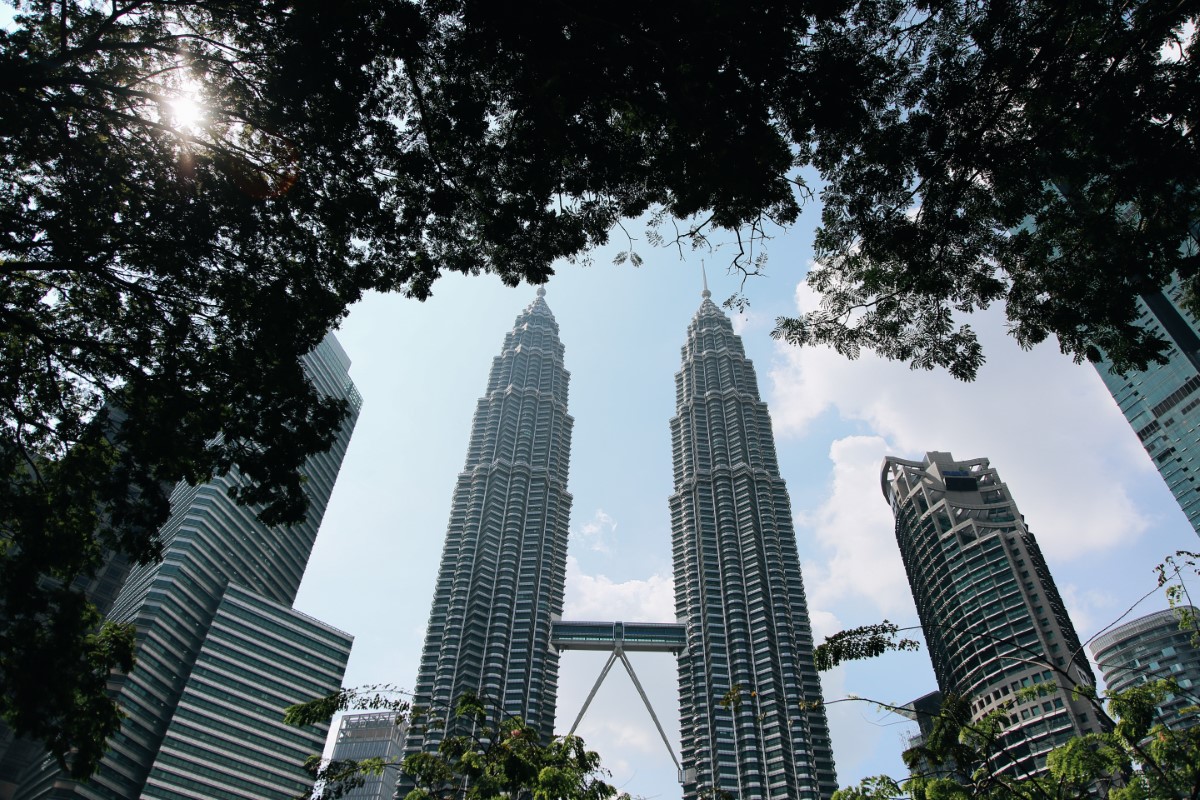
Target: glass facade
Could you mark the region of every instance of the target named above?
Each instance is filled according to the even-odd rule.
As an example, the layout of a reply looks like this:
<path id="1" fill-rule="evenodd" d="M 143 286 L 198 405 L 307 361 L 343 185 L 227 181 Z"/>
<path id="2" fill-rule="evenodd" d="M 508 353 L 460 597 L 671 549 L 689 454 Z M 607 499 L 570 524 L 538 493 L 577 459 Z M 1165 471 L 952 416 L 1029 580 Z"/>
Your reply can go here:
<path id="1" fill-rule="evenodd" d="M 436 750 L 446 733 L 457 730 L 451 714 L 454 701 L 465 692 L 473 692 L 504 715 L 520 716 L 549 740 L 555 721 L 558 657 L 551 645 L 551 621 L 562 612 L 571 496 L 567 490 L 569 454 L 573 421 L 567 412 L 568 378 L 557 325 L 540 288 L 535 299 L 517 318 L 491 368 L 485 393 L 477 403 L 464 470 L 458 475 L 413 704 L 424 708 L 445 726 L 416 725 L 408 732 L 405 753 Z"/>
<path id="2" fill-rule="evenodd" d="M 395 714 L 388 712 L 349 714 L 342 717 L 331 758 L 335 761 L 348 760 L 359 761 L 370 758 L 382 758 L 387 765 L 379 775 L 366 775 L 364 785 L 351 789 L 342 796 L 349 800 L 391 800 L 399 775 L 398 763 L 401 757 L 407 724 L 404 720 L 398 724 Z"/>
<path id="3" fill-rule="evenodd" d="M 293 666 L 313 659 L 314 679 L 299 679 L 285 660 L 276 666 L 289 674 L 259 675 L 241 666 L 229 666 L 226 673 L 244 673 L 241 686 L 262 682 L 261 694 L 291 697 L 274 711 L 276 735 L 285 739 L 292 735 L 282 723 L 282 708 L 303 697 L 308 699 L 334 691 L 339 685 L 349 651 L 349 637 L 286 611 L 296 594 L 362 402 L 348 374 L 350 361 L 332 334 L 303 360 L 309 379 L 324 393 L 348 399 L 351 410 L 329 451 L 312 457 L 306 464 L 304 490 L 310 505 L 305 520 L 294 525 L 269 527 L 258 521 L 253 509 L 237 505 L 227 493 L 240 479 L 232 473 L 200 486 L 178 485 L 172 496 L 172 513 L 159 535 L 163 543 L 163 561 L 133 568 L 112 608 L 109 618 L 137 626 L 137 662 L 130 674 L 115 676 L 110 684 L 127 716 L 95 776 L 86 784 L 66 780 L 49 761 L 33 767 L 18 790 L 16 798 L 90 798 L 112 800 L 154 796 L 146 781 L 156 763 L 178 775 L 191 769 L 198 787 L 225 770 L 221 763 L 209 763 L 199 740 L 186 743 L 183 737 L 199 728 L 235 743 L 238 739 L 227 728 L 219 735 L 212 726 L 220 715 L 211 712 L 203 721 L 196 718 L 197 708 L 180 706 L 185 696 L 202 705 L 207 678 L 192 674 L 197 667 L 210 671 L 218 658 L 237 660 L 239 647 L 228 628 L 237 616 L 276 640 L 295 638 L 292 650 L 312 645 L 314 653 L 289 655 Z M 228 794 L 194 794 L 190 797 L 239 797 L 251 800 L 294 797 L 295 790 L 268 792 L 257 783 L 240 794 L 233 787 L 220 790 Z M 290 752 L 278 756 L 280 767 L 302 783 L 308 778 Z M 245 704 L 231 691 L 222 701 L 231 709 Z M 170 729 L 175 750 L 162 751 Z M 286 690 L 290 680 L 296 680 L 295 689 L 309 695 Z M 267 712 L 248 711 L 261 721 Z M 258 735 L 249 724 L 244 733 Z M 185 714 L 176 725 L 176 712 Z M 320 750 L 319 742 L 306 755 Z"/>
<path id="4" fill-rule="evenodd" d="M 282 724 L 282 708 L 332 693 L 340 686 L 353 638 L 283 605 L 265 599 L 234 584 L 228 584 L 170 722 L 140 797 L 150 800 L 189 800 L 198 796 L 215 800 L 248 800 L 252 798 L 294 798 L 311 786 L 311 777 L 298 767 L 323 748 L 326 726 L 295 727 Z"/>
<path id="5" fill-rule="evenodd" d="M 779 473 L 769 413 L 758 392 L 755 372 L 728 318 L 711 302 L 708 290 L 689 327 L 676 380 L 677 414 L 671 421 L 675 489 L 669 500 L 672 522 L 676 614 L 688 627 L 687 651 L 679 658 L 682 760 L 685 798 L 726 795 L 737 798 L 828 798 L 837 787 L 832 751 L 818 676 L 813 663 L 813 645 L 787 489 Z"/>
<path id="6" fill-rule="evenodd" d="M 1194 529 L 1200 534 L 1200 464 L 1193 462 L 1200 450 L 1200 328 L 1195 317 L 1182 306 L 1183 289 L 1176 281 L 1164 291 L 1145 295 L 1139 301 L 1141 325 L 1152 330 L 1169 343 L 1164 364 L 1150 364 L 1146 370 L 1131 372 L 1124 376 L 1112 373 L 1108 362 L 1097 362 L 1096 369 L 1165 481 Z"/>
<path id="7" fill-rule="evenodd" d="M 1190 605 L 1175 609 L 1163 610 L 1122 625 L 1096 638 L 1090 646 L 1109 692 L 1119 692 L 1150 680 L 1173 679 L 1178 687 L 1158 708 L 1159 721 L 1171 729 L 1183 730 L 1200 725 L 1200 642 L 1195 626 L 1199 610 Z M 1181 611 L 1189 612 L 1190 624 L 1181 628 Z"/>
<path id="8" fill-rule="evenodd" d="M 1075 736 L 1100 730 L 1090 703 L 1072 697 L 1074 686 L 1094 686 L 1096 681 L 1038 546 L 1008 490 L 986 458 L 957 462 L 949 453 L 930 452 L 922 462 L 885 458 L 881 478 L 883 492 L 895 515 L 895 532 L 941 694 L 968 698 L 976 721 L 998 710 L 1009 718 L 993 766 L 998 772 L 1022 778 L 1040 773 L 1049 750 Z M 1037 698 L 1018 700 L 1017 691 L 1039 686 Z"/>

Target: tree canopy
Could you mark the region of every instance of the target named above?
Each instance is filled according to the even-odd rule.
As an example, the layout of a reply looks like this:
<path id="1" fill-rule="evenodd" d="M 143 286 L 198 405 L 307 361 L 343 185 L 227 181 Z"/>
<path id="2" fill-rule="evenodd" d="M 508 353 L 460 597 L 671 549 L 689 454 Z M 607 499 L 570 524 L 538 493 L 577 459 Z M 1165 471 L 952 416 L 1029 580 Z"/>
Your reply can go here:
<path id="1" fill-rule="evenodd" d="M 167 514 L 165 487 L 236 469 L 245 478 L 237 493 L 268 522 L 284 524 L 303 513 L 301 468 L 307 455 L 326 447 L 344 409 L 309 386 L 297 362 L 366 290 L 427 298 L 441 272 L 495 273 L 509 283 L 546 280 L 558 259 L 582 256 L 626 219 L 649 215 L 657 243 L 702 246 L 719 229 L 742 243 L 731 266 L 754 274 L 768 233 L 795 222 L 813 192 L 797 170 L 816 167 L 824 208 L 811 283 L 824 294 L 821 311 L 780 321 L 775 334 L 794 343 L 830 343 L 851 357 L 863 348 L 969 379 L 983 358 L 973 334 L 955 315 L 1004 301 L 1014 335 L 1027 346 L 1053 335 L 1077 358 L 1107 354 L 1122 369 L 1154 357 L 1163 343 L 1137 325 L 1136 297 L 1163 287 L 1174 273 L 1190 288 L 1199 276 L 1193 225 L 1200 203 L 1194 22 L 1200 2 L 914 2 L 887 0 L 568 4 L 535 0 L 515 6 L 470 0 L 346 0 L 22 0 L 0 38 L 0 401 L 0 715 L 19 732 L 44 738 L 83 775 L 95 764 L 68 721 L 107 707 L 101 733 L 118 722 L 99 689 L 108 670 L 129 663 L 128 637 L 110 629 L 100 638 L 73 584 L 95 571 L 106 549 L 154 559 L 156 530 Z M 63 687 L 48 704 L 27 676 Z"/>
<path id="2" fill-rule="evenodd" d="M 823 296 L 821 309 L 798 320 L 781 320 L 775 334 L 795 343 L 827 342 L 851 357 L 864 347 L 920 367 L 946 367 L 959 378 L 972 378 L 984 356 L 962 314 L 1003 301 L 1012 335 L 1027 348 L 1055 335 L 1064 353 L 1095 361 L 1105 354 L 1120 371 L 1147 364 L 1164 345 L 1154 332 L 1138 323 L 1137 297 L 1160 291 L 1177 274 L 1195 303 L 1199 283 L 1200 164 L 1195 133 L 1200 109 L 1194 3 L 1078 2 L 914 3 L 870 0 L 850 5 L 816 27 L 812 55 L 825 66 L 809 74 L 849 74 L 831 83 L 852 99 L 820 98 L 809 138 L 795 143 L 828 182 L 816 248 L 819 265 L 807 279 Z"/>
<path id="3" fill-rule="evenodd" d="M 410 788 L 404 800 L 594 800 L 629 800 L 603 779 L 608 776 L 595 752 L 587 750 L 582 739 L 572 735 L 541 742 L 537 730 L 473 693 L 465 693 L 456 700 L 450 718 L 452 726 L 435 752 L 411 753 L 398 764 Z M 335 712 L 349 708 L 387 709 L 396 714 L 396 725 L 406 721 L 413 726 L 441 724 L 442 716 L 431 718 L 426 710 L 411 707 L 392 686 L 372 686 L 359 689 L 343 689 L 329 696 L 289 707 L 285 718 L 290 724 L 303 725 L 329 720 Z M 380 774 L 387 766 L 398 766 L 381 758 L 325 761 L 317 754 L 304 765 L 314 778 L 314 788 L 304 798 L 338 798 L 364 784 L 365 776 Z"/>
<path id="4" fill-rule="evenodd" d="M 1008 724 L 1006 710 L 998 711 L 981 720 L 972 720 L 968 699 L 947 697 L 931 726 L 931 734 L 903 755 L 910 772 L 908 779 L 874 776 L 835 793 L 833 800 L 884 800 L 903 796 L 919 800 L 1082 800 L 1096 796 L 1119 800 L 1180 800 L 1200 797 L 1200 727 L 1170 728 L 1157 719 L 1156 705 L 1182 689 L 1173 681 L 1152 681 L 1104 698 L 1114 724 L 1107 731 L 1074 737 L 1048 753 L 1045 773 L 1018 780 L 995 770 L 1001 737 Z M 1104 706 L 1097 700 L 1096 711 L 1104 715 Z"/>

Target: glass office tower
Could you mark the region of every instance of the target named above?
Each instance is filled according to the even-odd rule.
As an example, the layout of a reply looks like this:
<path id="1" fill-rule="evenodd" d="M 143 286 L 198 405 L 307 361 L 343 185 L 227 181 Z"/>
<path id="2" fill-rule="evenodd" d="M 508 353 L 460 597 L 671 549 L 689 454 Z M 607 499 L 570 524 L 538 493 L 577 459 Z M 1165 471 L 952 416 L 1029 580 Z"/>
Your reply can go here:
<path id="1" fill-rule="evenodd" d="M 1124 376 L 1112 373 L 1108 362 L 1097 362 L 1096 369 L 1193 527 L 1200 534 L 1200 465 L 1193 460 L 1200 452 L 1200 323 L 1182 304 L 1183 288 L 1176 282 L 1164 290 L 1143 295 L 1139 301 L 1141 325 L 1157 332 L 1168 344 L 1165 364 L 1150 364 L 1146 370 L 1131 372 Z"/>
<path id="2" fill-rule="evenodd" d="M 49 760 L 30 769 L 16 798 L 93 798 L 100 800 L 179 797 L 263 800 L 288 798 L 306 790 L 312 781 L 302 768 L 304 756 L 320 750 L 325 731 L 316 727 L 301 732 L 282 725 L 283 707 L 332 692 L 340 686 L 352 638 L 291 609 L 362 402 L 348 374 L 350 361 L 332 334 L 302 360 L 309 379 L 325 394 L 347 399 L 350 412 L 327 452 L 310 457 L 304 468 L 307 517 L 295 525 L 266 527 L 248 507 L 237 505 L 227 494 L 240 478 L 232 473 L 200 486 L 178 485 L 172 496 L 172 513 L 159 534 L 163 544 L 162 562 L 132 568 L 108 618 L 137 625 L 137 661 L 133 672 L 113 678 L 112 688 L 127 716 L 95 775 L 86 784 L 66 779 Z M 232 752 L 248 760 L 244 763 L 271 774 L 237 773 L 243 763 L 229 758 Z"/>

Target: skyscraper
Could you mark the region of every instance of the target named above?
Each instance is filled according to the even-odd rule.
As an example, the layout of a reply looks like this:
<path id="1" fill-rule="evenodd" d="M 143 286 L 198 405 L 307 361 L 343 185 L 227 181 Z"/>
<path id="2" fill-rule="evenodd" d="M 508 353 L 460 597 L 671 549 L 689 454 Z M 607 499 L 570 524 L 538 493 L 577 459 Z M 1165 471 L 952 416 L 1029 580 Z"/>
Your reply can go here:
<path id="1" fill-rule="evenodd" d="M 472 691 L 505 714 L 521 716 L 547 740 L 553 735 L 559 657 L 550 644 L 552 618 L 562 613 L 571 495 L 567 492 L 568 464 L 573 421 L 567 412 L 569 373 L 565 370 L 558 327 L 539 287 L 535 300 L 518 316 L 490 370 L 486 391 L 477 403 L 464 470 L 458 476 L 413 703 L 452 726 L 452 705 L 461 693 Z M 411 728 L 404 752 L 435 750 L 448 729 L 422 725 Z"/>
<path id="2" fill-rule="evenodd" d="M 1174 693 L 1159 706 L 1159 721 L 1170 728 L 1182 730 L 1200 725 L 1200 713 L 1195 709 L 1200 703 L 1200 650 L 1195 639 L 1197 632 L 1194 625 L 1181 628 L 1181 611 L 1188 611 L 1193 622 L 1200 611 L 1191 605 L 1154 613 L 1121 625 L 1096 638 L 1090 646 L 1109 692 L 1119 692 L 1148 681 L 1170 678 L 1175 680 L 1179 691 Z"/>
<path id="3" fill-rule="evenodd" d="M 340 684 L 352 638 L 291 609 L 362 401 L 348 375 L 349 359 L 331 334 L 303 360 L 308 377 L 322 392 L 349 400 L 350 412 L 328 452 L 311 457 L 306 464 L 304 490 L 310 505 L 304 522 L 271 528 L 259 522 L 252 509 L 237 505 L 227 493 L 240 479 L 232 473 L 200 486 L 179 485 L 173 493 L 171 515 L 159 534 L 163 547 L 162 562 L 133 568 L 114 604 L 109 618 L 137 626 L 137 663 L 133 671 L 112 681 L 127 716 L 95 776 L 87 783 L 70 782 L 47 763 L 31 770 L 17 794 L 17 798 L 178 798 L 198 796 L 260 800 L 289 797 L 305 790 L 311 781 L 301 768 L 305 756 L 320 750 L 325 733 L 318 728 L 296 729 L 282 725 L 282 707 L 334 691 Z"/>
<path id="4" fill-rule="evenodd" d="M 712 791 L 740 798 L 825 798 L 837 788 L 830 740 L 813 655 L 813 645 L 788 494 L 779 472 L 769 413 L 759 396 L 755 373 L 728 318 L 713 304 L 706 287 L 700 307 L 689 325 L 676 384 L 677 414 L 671 421 L 675 489 L 670 498 L 677 616 L 688 626 L 688 647 L 679 660 L 680 699 L 685 799 Z"/>
<path id="5" fill-rule="evenodd" d="M 1023 520 L 1008 489 L 985 458 L 958 462 L 949 453 L 929 452 L 922 463 L 890 457 L 884 460 L 881 478 L 883 492 L 895 515 L 895 532 L 941 694 L 969 698 L 974 721 L 1000 709 L 1010 718 L 992 768 L 1015 777 L 1028 777 L 1043 769 L 1047 752 L 1071 737 L 1100 730 L 1093 708 L 1083 699 L 1073 699 L 1073 687 L 1096 683 L 1039 548 Z M 1038 698 L 1014 702 L 1016 690 L 1036 685 L 1045 687 Z"/>
<path id="6" fill-rule="evenodd" d="M 1143 326 L 1154 331 L 1168 343 L 1166 364 L 1149 364 L 1148 368 L 1121 376 L 1111 372 L 1109 362 L 1103 361 L 1095 365 L 1098 372 L 1195 530 L 1200 534 L 1200 465 L 1192 461 L 1200 452 L 1200 323 L 1182 304 L 1183 288 L 1176 280 L 1164 291 L 1153 291 L 1142 296 L 1137 303 L 1142 310 L 1140 321 Z"/>
<path id="7" fill-rule="evenodd" d="M 349 790 L 343 797 L 349 800 L 391 800 L 399 775 L 398 762 L 401 756 L 407 724 L 403 722 L 397 725 L 397 716 L 391 712 L 373 712 L 369 713 L 349 714 L 342 717 L 331 757 L 333 761 L 346 760 L 361 761 L 368 758 L 382 758 L 386 765 L 380 774 L 364 776 L 364 785 Z"/>

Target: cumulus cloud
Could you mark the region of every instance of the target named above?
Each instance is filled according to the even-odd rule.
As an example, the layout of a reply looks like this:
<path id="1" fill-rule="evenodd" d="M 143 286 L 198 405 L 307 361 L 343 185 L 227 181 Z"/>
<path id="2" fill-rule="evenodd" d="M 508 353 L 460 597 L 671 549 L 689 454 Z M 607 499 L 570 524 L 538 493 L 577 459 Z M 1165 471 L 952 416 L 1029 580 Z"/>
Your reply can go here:
<path id="1" fill-rule="evenodd" d="M 603 574 L 593 575 L 586 574 L 575 557 L 568 557 L 566 589 L 564 604 L 564 618 L 579 620 L 646 621 L 675 621 L 673 581 L 669 575 L 656 574 L 647 579 L 615 582 Z"/>
<path id="2" fill-rule="evenodd" d="M 607 513 L 602 509 L 597 509 L 591 520 L 580 525 L 572 535 L 571 541 L 579 543 L 591 550 L 603 553 L 611 553 L 611 540 L 614 538 L 618 523 Z"/>
<path id="3" fill-rule="evenodd" d="M 1110 592 L 1095 588 L 1082 589 L 1073 583 L 1057 586 L 1073 623 L 1083 641 L 1103 628 L 1112 624 L 1119 618 L 1124 609 L 1119 608 L 1117 598 Z M 1137 617 L 1146 612 L 1144 608 L 1136 611 L 1122 621 L 1128 621 Z"/>
<path id="4" fill-rule="evenodd" d="M 987 456 L 1009 487 L 1048 558 L 1066 559 L 1131 541 L 1149 524 L 1110 475 L 1132 463 L 1152 468 L 1091 366 L 1074 364 L 1048 343 L 1025 353 L 1004 332 L 1004 318 L 996 308 L 971 318 L 988 358 L 974 383 L 961 383 L 943 372 L 912 371 L 906 364 L 887 361 L 868 353 L 853 362 L 824 347 L 800 348 L 781 345 L 770 373 L 770 404 L 776 431 L 782 437 L 804 435 L 815 421 L 828 414 L 865 426 L 867 433 L 891 445 L 891 454 L 917 459 L 930 450 L 948 451 L 963 459 Z M 878 497 L 878 475 L 839 474 L 857 482 L 859 498 Z M 815 306 L 814 293 L 803 283 L 797 288 L 797 306 L 801 311 Z M 847 443 L 842 453 L 835 442 L 833 459 L 852 458 L 851 449 L 866 443 Z M 851 511 L 830 509 L 829 513 L 847 514 Z"/>
<path id="5" fill-rule="evenodd" d="M 891 449 L 880 436 L 853 436 L 834 441 L 828 454 L 833 463 L 832 484 L 826 499 L 814 512 L 798 517 L 798 527 L 808 529 L 803 535 L 816 542 L 826 557 L 804 566 L 815 635 L 824 636 L 841 629 L 848 620 L 839 619 L 832 609 L 855 612 L 850 624 L 859 624 L 858 619 L 882 615 L 890 618 L 915 616 L 915 612 L 893 532 L 893 522 L 890 510 L 878 491 L 880 464 Z"/>
<path id="6" fill-rule="evenodd" d="M 761 327 L 764 320 L 763 315 L 759 314 L 752 309 L 748 307 L 737 313 L 731 314 L 731 323 L 736 334 L 743 336 L 746 331 L 755 329 Z"/>

